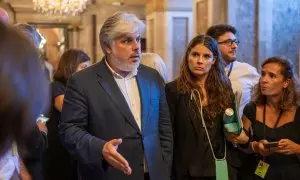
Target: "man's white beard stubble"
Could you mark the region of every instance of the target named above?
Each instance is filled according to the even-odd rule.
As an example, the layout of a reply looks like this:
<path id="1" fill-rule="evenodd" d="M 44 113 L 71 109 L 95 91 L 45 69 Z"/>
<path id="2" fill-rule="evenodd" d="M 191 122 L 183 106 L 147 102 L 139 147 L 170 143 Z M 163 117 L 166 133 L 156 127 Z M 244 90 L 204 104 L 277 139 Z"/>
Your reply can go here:
<path id="1" fill-rule="evenodd" d="M 131 64 L 127 61 L 120 61 L 119 59 L 115 58 L 111 58 L 111 62 L 113 65 L 114 66 L 120 70 L 123 71 L 127 72 L 131 72 L 136 71 L 140 64 L 140 60 L 139 58 L 139 62 L 134 64 Z"/>

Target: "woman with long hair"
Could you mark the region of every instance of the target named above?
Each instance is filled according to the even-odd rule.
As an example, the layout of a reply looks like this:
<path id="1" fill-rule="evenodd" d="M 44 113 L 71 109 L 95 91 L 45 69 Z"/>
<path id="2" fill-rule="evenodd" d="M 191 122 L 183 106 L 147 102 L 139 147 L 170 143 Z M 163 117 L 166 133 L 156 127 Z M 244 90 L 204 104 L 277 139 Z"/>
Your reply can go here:
<path id="1" fill-rule="evenodd" d="M 60 59 L 59 63 L 58 68 L 54 75 L 54 81 L 51 85 L 52 91 L 52 108 L 49 121 L 47 122 L 48 134 L 48 148 L 45 154 L 45 179 L 54 180 L 52 179 L 61 180 L 72 180 L 76 179 L 76 164 L 72 157 L 68 153 L 61 145 L 59 138 L 59 134 L 58 127 L 60 119 L 60 115 L 62 110 L 66 85 L 69 78 L 75 73 L 84 69 L 88 67 L 90 63 L 90 58 L 83 51 L 75 49 L 70 49 L 63 53 Z"/>
<path id="2" fill-rule="evenodd" d="M 262 179 L 271 180 L 295 180 L 300 178 L 300 163 L 299 159 L 300 151 L 300 135 L 299 131 L 300 127 L 300 85 L 295 73 L 292 65 L 286 57 L 276 56 L 267 59 L 262 64 L 261 77 L 253 92 L 252 101 L 245 107 L 242 119 L 247 136 L 241 136 L 236 139 L 240 144 L 244 144 L 245 148 L 249 149 L 251 153 L 244 162 L 240 172 L 244 180 Z"/>
<path id="3" fill-rule="evenodd" d="M 217 42 L 209 36 L 203 35 L 199 35 L 191 40 L 185 52 L 181 65 L 179 77 L 174 81 L 166 85 L 166 93 L 172 121 L 174 134 L 174 147 L 173 174 L 176 180 L 198 180 L 207 179 L 212 180 L 216 178 L 215 159 L 226 159 L 226 142 L 224 137 L 223 118 L 224 113 L 227 108 L 233 108 L 234 96 L 230 82 L 224 71 L 224 63 L 219 52 Z"/>

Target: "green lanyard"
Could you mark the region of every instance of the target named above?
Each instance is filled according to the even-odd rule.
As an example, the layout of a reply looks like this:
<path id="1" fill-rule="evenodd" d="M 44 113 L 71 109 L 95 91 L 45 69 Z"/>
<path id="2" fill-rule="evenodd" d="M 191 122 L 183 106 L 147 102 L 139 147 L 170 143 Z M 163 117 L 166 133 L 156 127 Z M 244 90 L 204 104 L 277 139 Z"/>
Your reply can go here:
<path id="1" fill-rule="evenodd" d="M 201 96 L 198 90 L 194 89 L 193 88 L 191 95 L 191 100 L 194 98 L 196 102 L 196 100 L 194 92 L 197 94 L 200 100 L 200 109 L 198 108 L 200 115 L 203 127 L 204 127 L 208 140 L 212 153 L 214 160 L 215 158 L 216 174 L 216 180 L 229 180 L 228 175 L 228 170 L 226 158 L 226 152 L 227 154 L 226 147 L 226 142 L 224 137 L 225 150 L 224 153 L 224 157 L 219 159 L 219 158 L 216 157 L 211 141 L 207 128 L 206 124 L 203 117 L 203 112 L 202 101 Z"/>

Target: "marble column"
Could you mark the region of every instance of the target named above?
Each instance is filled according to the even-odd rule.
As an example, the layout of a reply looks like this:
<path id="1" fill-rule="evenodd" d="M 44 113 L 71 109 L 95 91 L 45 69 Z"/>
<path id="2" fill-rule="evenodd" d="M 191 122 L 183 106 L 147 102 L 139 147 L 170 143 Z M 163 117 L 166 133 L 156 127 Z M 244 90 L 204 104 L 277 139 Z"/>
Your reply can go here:
<path id="1" fill-rule="evenodd" d="M 216 24 L 225 23 L 227 22 L 227 1 L 223 0 L 222 1 L 218 0 L 193 0 L 193 19 L 194 31 L 194 35 L 201 34 L 205 34 L 206 30 L 211 26 Z"/>
<path id="2" fill-rule="evenodd" d="M 174 80 L 175 77 L 178 76 L 183 54 L 186 47 L 188 43 L 192 38 L 193 34 L 193 29 L 192 0 L 180 1 L 182 0 L 153 0 L 147 1 L 146 16 L 146 20 L 147 28 L 146 32 L 147 42 L 147 51 L 157 53 L 163 58 L 166 64 L 168 72 L 168 81 Z"/>

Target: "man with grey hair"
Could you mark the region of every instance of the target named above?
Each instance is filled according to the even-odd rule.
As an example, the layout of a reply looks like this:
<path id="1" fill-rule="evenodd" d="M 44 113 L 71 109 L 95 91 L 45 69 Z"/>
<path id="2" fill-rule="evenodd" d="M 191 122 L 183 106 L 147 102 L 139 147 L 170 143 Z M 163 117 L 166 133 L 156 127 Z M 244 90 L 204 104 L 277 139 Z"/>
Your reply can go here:
<path id="1" fill-rule="evenodd" d="M 78 161 L 79 179 L 94 180 L 166 180 L 170 179 L 170 173 L 173 151 L 173 141 L 171 124 L 164 89 L 164 83 L 158 72 L 150 68 L 140 64 L 141 58 L 141 49 L 140 40 L 145 28 L 144 24 L 133 14 L 119 12 L 110 17 L 104 22 L 99 35 L 101 47 L 105 55 L 101 62 L 73 75 L 68 81 L 60 125 L 60 136 L 63 144 L 66 148 Z"/>

